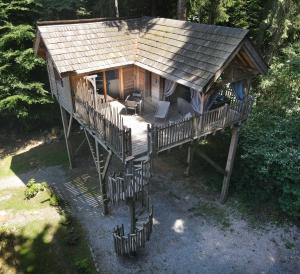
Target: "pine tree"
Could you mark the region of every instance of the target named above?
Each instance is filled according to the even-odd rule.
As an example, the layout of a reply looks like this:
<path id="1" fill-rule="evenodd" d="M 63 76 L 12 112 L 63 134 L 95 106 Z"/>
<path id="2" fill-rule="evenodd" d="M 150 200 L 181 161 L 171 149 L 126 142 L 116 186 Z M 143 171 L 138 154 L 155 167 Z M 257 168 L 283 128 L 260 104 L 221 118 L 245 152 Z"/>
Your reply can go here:
<path id="1" fill-rule="evenodd" d="M 0 0 L 0 98 L 0 122 L 6 125 L 11 124 L 15 124 L 18 119 L 22 126 L 28 126 L 35 123 L 39 119 L 39 115 L 37 109 L 46 104 L 53 103 L 41 80 L 46 81 L 45 76 L 46 74 L 44 61 L 35 57 L 33 51 L 33 41 L 35 34 L 32 24 L 38 18 L 40 6 L 37 1 L 31 0 Z"/>

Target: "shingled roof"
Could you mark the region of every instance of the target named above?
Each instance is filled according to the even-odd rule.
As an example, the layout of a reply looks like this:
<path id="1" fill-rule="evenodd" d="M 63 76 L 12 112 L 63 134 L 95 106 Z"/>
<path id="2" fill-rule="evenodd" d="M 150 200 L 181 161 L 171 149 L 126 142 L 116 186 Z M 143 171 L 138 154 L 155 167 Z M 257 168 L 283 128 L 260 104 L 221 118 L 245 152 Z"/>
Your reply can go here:
<path id="1" fill-rule="evenodd" d="M 37 40 L 42 41 L 50 55 L 58 72 L 62 74 L 70 72 L 85 73 L 124 65 L 135 64 L 166 78 L 196 89 L 201 91 L 207 84 L 235 53 L 245 39 L 248 31 L 243 29 L 201 24 L 162 18 L 141 17 L 123 20 L 107 20 L 95 22 L 65 23 L 52 24 L 43 23 L 38 26 Z M 37 51 L 41 43 L 37 43 L 36 47 Z"/>

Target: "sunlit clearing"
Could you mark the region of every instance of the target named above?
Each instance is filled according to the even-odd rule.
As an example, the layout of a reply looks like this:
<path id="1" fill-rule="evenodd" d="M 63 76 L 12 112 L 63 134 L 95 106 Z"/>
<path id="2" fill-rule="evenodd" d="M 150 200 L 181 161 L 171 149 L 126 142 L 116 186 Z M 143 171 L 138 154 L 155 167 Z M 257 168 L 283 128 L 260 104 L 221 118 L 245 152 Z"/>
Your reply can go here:
<path id="1" fill-rule="evenodd" d="M 161 223 L 155 218 L 153 218 L 153 224 L 155 225 L 159 225 Z"/>
<path id="2" fill-rule="evenodd" d="M 184 225 L 184 221 L 181 219 L 177 219 L 174 224 L 172 228 L 176 233 L 184 233 L 185 226 Z"/>
<path id="3" fill-rule="evenodd" d="M 270 261 L 275 262 L 275 258 L 271 255 L 269 255 L 269 257 Z"/>

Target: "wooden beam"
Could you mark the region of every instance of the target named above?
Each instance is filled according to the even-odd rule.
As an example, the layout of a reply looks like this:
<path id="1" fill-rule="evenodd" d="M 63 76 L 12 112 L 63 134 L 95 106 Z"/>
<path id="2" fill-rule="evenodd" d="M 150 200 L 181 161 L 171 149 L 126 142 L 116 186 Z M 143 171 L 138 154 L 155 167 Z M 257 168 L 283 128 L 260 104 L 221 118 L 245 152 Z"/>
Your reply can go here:
<path id="1" fill-rule="evenodd" d="M 231 62 L 236 56 L 237 54 L 240 50 L 245 42 L 245 37 L 239 44 L 236 48 L 231 54 L 229 57 L 220 69 L 212 76 L 207 85 L 203 88 L 203 92 L 206 93 L 217 79 L 220 77 L 223 72 L 228 66 Z"/>
<path id="2" fill-rule="evenodd" d="M 72 169 L 73 167 L 73 161 L 71 145 L 69 141 L 67 130 L 68 131 L 69 124 L 68 126 L 67 112 L 60 104 L 60 109 L 62 121 L 64 133 L 66 145 L 69 162 L 69 168 Z"/>
<path id="3" fill-rule="evenodd" d="M 96 156 L 96 161 L 98 173 L 98 176 L 100 184 L 100 192 L 102 197 L 103 205 L 103 215 L 107 215 L 108 213 L 108 201 L 106 189 L 106 184 L 103 176 L 101 172 L 99 149 L 99 145 L 96 139 L 95 138 Z"/>
<path id="4" fill-rule="evenodd" d="M 119 68 L 119 82 L 120 96 L 122 99 L 126 99 L 124 97 L 124 82 L 123 71 L 123 67 Z"/>
<path id="5" fill-rule="evenodd" d="M 68 139 L 71 131 L 71 130 L 73 118 L 73 114 L 70 114 L 70 119 L 69 120 L 67 133 L 67 137 Z"/>
<path id="6" fill-rule="evenodd" d="M 110 161 L 112 156 L 112 153 L 109 149 L 107 158 L 105 164 L 105 165 L 102 172 L 102 177 L 104 181 L 107 172 Z"/>
<path id="7" fill-rule="evenodd" d="M 214 161 L 208 156 L 205 153 L 197 151 L 197 155 L 204 159 L 206 161 L 212 166 L 220 173 L 224 175 L 225 174 L 225 170 L 218 164 Z"/>
<path id="8" fill-rule="evenodd" d="M 226 165 L 224 178 L 223 181 L 222 189 L 220 197 L 220 202 L 223 203 L 226 201 L 228 194 L 229 185 L 232 172 L 235 158 L 238 141 L 239 133 L 239 127 L 235 126 L 232 130 L 232 135 L 229 150 L 227 161 Z"/>
<path id="9" fill-rule="evenodd" d="M 185 172 L 183 173 L 187 176 L 191 175 L 190 174 L 191 167 L 193 156 L 193 148 L 191 142 L 188 146 L 187 157 L 187 167 Z"/>
<path id="10" fill-rule="evenodd" d="M 245 51 L 248 55 L 253 61 L 256 65 L 260 71 L 262 73 L 266 73 L 268 69 L 268 65 L 267 65 L 262 57 L 255 49 L 250 39 L 246 39 L 245 46 L 244 44 L 244 49 Z"/>
<path id="11" fill-rule="evenodd" d="M 107 99 L 107 86 L 106 77 L 106 73 L 107 72 L 103 71 L 103 75 L 104 89 L 104 94 L 105 102 Z"/>
<path id="12" fill-rule="evenodd" d="M 119 18 L 112 17 L 96 18 L 82 19 L 64 20 L 46 21 L 37 21 L 37 26 L 54 25 L 68 24 L 87 23 L 97 22 L 114 21 L 119 21 L 129 19 L 141 18 L 140 17 L 134 16 L 129 16 L 127 17 L 117 17 Z"/>

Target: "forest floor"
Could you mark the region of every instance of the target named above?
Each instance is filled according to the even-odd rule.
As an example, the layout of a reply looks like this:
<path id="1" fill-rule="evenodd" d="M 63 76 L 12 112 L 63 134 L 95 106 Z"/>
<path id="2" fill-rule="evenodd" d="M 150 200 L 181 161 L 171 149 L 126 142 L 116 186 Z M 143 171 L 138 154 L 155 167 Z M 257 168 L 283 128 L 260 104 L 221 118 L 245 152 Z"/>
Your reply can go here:
<path id="1" fill-rule="evenodd" d="M 67 209 L 59 204 L 59 199 L 53 196 L 51 191 L 45 188 L 34 197 L 30 199 L 26 199 L 25 191 L 29 189 L 26 185 L 28 181 L 32 177 L 25 179 L 22 174 L 29 174 L 42 167 L 53 163 L 58 163 L 62 164 L 65 160 L 59 158 L 57 162 L 53 161 L 56 156 L 44 152 L 50 147 L 54 151 L 59 152 L 60 143 L 53 144 L 45 146 L 42 139 L 37 139 L 26 142 L 17 149 L 11 150 L 7 145 L 5 149 L 0 149 L 1 156 L 0 161 L 0 273 L 10 274 L 23 273 L 96 273 L 89 247 L 86 242 L 84 234 L 81 226 L 72 216 Z M 52 162 L 49 162 L 52 157 Z"/>
<path id="2" fill-rule="evenodd" d="M 55 151 L 54 147 L 63 145 L 63 140 L 57 143 L 39 146 L 26 151 L 18 156 L 18 163 L 25 161 L 34 163 L 26 169 L 24 166 L 16 172 L 7 171 L 5 177 L 0 175 L 0 185 L 5 181 L 12 185 L 23 184 L 31 178 L 41 181 L 47 181 L 69 205 L 75 217 L 80 221 L 94 255 L 100 273 L 256 273 L 300 273 L 300 230 L 296 225 L 289 223 L 276 224 L 272 221 L 261 221 L 259 216 L 247 216 L 238 203 L 233 197 L 224 206 L 217 202 L 218 192 L 213 190 L 210 186 L 216 178 L 210 179 L 210 172 L 199 172 L 197 165 L 192 168 L 192 175 L 188 178 L 184 176 L 183 151 L 175 151 L 155 159 L 153 176 L 151 180 L 151 199 L 154 206 L 154 226 L 151 238 L 144 249 L 140 251 L 136 257 L 126 258 L 120 258 L 115 255 L 113 248 L 112 228 L 123 223 L 127 226 L 129 214 L 126 205 L 122 205 L 117 208 L 112 208 L 109 216 L 102 216 L 99 195 L 99 187 L 94 167 L 86 148 L 82 148 L 80 155 L 76 161 L 76 167 L 71 171 L 66 168 L 65 160 L 61 163 L 61 159 L 57 159 L 59 165 L 53 166 L 54 160 L 49 163 L 39 159 L 42 155 L 47 158 L 45 154 L 39 153 L 40 149 L 51 152 Z M 15 163 L 16 159 L 13 155 L 10 163 Z M 112 166 L 118 166 L 114 159 Z M 11 193 L 6 193 L 2 198 L 7 196 Z"/>

